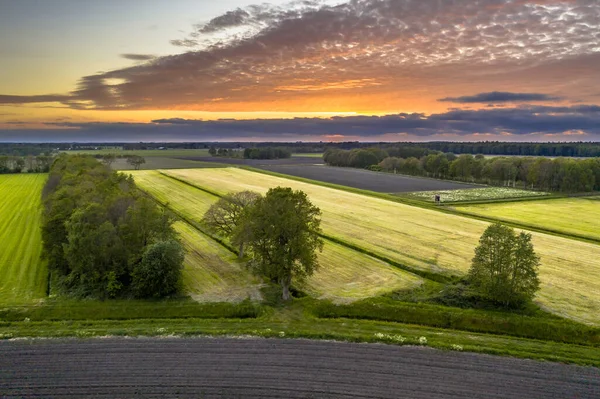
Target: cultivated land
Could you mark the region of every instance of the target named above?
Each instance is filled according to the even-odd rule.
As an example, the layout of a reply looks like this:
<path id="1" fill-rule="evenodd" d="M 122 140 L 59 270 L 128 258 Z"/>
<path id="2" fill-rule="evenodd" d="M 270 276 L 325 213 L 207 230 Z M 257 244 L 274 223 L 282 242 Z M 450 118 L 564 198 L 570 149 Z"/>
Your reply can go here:
<path id="1" fill-rule="evenodd" d="M 260 287 L 260 281 L 246 270 L 243 264 L 239 263 L 236 256 L 221 245 L 184 222 L 177 222 L 174 226 L 181 238 L 186 251 L 183 274 L 184 291 L 198 302 L 239 302 L 246 299 L 261 300 Z"/>
<path id="2" fill-rule="evenodd" d="M 323 267 L 313 276 L 308 279 L 301 287 L 315 296 L 324 299 L 330 299 L 336 302 L 344 302 L 366 298 L 399 289 L 405 289 L 413 287 L 421 283 L 421 279 L 412 274 L 396 268 L 384 262 L 334 243 L 328 241 L 319 255 L 319 262 Z M 194 224 L 198 224 L 209 206 L 217 201 L 218 197 L 165 176 L 156 171 L 138 171 L 132 173 L 139 187 L 176 212 Z M 242 283 L 240 280 L 232 279 L 227 283 L 231 286 Z M 200 270 L 205 268 L 201 262 L 194 268 Z M 220 258 L 226 263 L 230 256 Z"/>
<path id="3" fill-rule="evenodd" d="M 394 193 L 437 190 L 448 190 L 477 188 L 481 186 L 464 183 L 408 176 L 404 175 L 370 171 L 362 169 L 337 167 L 322 165 L 259 165 L 258 168 L 289 175 L 330 183 L 378 192 L 385 193 Z"/>
<path id="4" fill-rule="evenodd" d="M 595 240 L 600 240 L 600 203 L 594 197 L 582 197 L 578 198 L 570 198 L 510 203 L 498 203 L 464 206 L 456 206 L 457 210 L 471 214 L 489 217 L 508 222 L 516 222 L 522 225 L 529 225 L 533 227 L 550 230 L 583 237 Z"/>
<path id="5" fill-rule="evenodd" d="M 41 192 L 47 178 L 46 174 L 19 174 L 15 175 L 0 175 L 0 306 L 9 305 L 30 304 L 46 296 L 47 284 L 47 270 L 41 259 L 42 246 L 41 239 Z"/>
<path id="6" fill-rule="evenodd" d="M 175 158 L 161 157 L 151 156 L 153 157 L 145 157 L 145 163 L 139 166 L 141 170 L 167 169 L 188 168 L 215 167 L 224 166 L 216 163 L 201 162 Z M 135 169 L 132 165 L 128 164 L 126 158 L 117 158 L 111 166 L 112 169 L 122 171 L 134 170 Z"/>
<path id="7" fill-rule="evenodd" d="M 79 341 L 69 340 L 0 342 L 0 369 L 8 371 L 0 374 L 0 391 L 9 397 L 108 397 L 261 398 L 274 397 L 297 398 L 337 398 L 341 397 L 370 398 L 462 398 L 485 397 L 514 399 L 525 398 L 596 398 L 600 387 L 600 375 L 597 369 L 544 362 L 495 357 L 466 353 L 457 353 L 413 347 L 396 347 L 384 345 L 288 340 L 206 338 L 180 339 L 113 339 Z"/>
<path id="8" fill-rule="evenodd" d="M 252 190 L 264 193 L 269 187 L 286 186 L 305 191 L 313 203 L 321 208 L 324 233 L 341 241 L 361 248 L 414 269 L 437 273 L 464 275 L 470 266 L 474 250 L 481 235 L 488 223 L 473 219 L 406 205 L 368 196 L 235 168 L 179 170 L 164 171 L 168 175 L 183 179 L 199 187 L 222 194 L 234 191 Z M 542 285 L 536 300 L 543 308 L 562 316 L 596 325 L 600 324 L 600 245 L 534 232 L 533 241 L 536 251 L 541 257 L 540 277 Z"/>
<path id="9" fill-rule="evenodd" d="M 434 191 L 424 191 L 405 194 L 406 197 L 422 200 L 429 202 L 435 202 L 435 195 L 439 195 L 442 203 L 454 202 L 475 201 L 495 200 L 502 199 L 514 199 L 543 197 L 551 195 L 549 192 L 543 192 L 523 190 L 505 187 L 486 187 L 480 188 Z"/>

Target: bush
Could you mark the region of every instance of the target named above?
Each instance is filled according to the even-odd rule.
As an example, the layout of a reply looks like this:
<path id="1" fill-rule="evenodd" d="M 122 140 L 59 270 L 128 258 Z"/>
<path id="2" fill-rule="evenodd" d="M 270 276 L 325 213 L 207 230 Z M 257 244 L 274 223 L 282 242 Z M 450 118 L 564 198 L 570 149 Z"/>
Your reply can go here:
<path id="1" fill-rule="evenodd" d="M 174 293 L 178 290 L 183 266 L 184 254 L 184 250 L 180 243 L 174 240 L 169 240 L 155 243 L 147 247 L 140 262 L 134 268 L 132 274 L 132 288 L 136 298 L 163 297 Z"/>

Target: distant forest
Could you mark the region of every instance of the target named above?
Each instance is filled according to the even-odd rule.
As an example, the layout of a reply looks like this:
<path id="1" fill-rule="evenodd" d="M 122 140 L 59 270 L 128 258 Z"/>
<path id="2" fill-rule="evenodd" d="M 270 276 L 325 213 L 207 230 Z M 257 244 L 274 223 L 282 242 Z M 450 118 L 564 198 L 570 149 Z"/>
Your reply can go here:
<path id="1" fill-rule="evenodd" d="M 384 149 L 389 152 L 392 148 L 410 148 L 420 151 L 427 150 L 458 154 L 508 155 L 515 156 L 577 157 L 600 157 L 600 142 L 570 142 L 542 143 L 530 142 L 524 143 L 488 141 L 484 142 L 430 142 L 416 143 L 412 142 L 400 143 L 371 143 L 349 142 L 332 143 L 318 142 L 301 142 L 279 143 L 268 142 L 260 143 L 252 143 L 253 148 L 270 147 L 284 148 L 293 153 L 321 153 L 329 149 L 343 149 L 348 150 L 358 148 L 376 147 Z M 74 150 L 104 148 L 113 148 L 121 150 L 138 150 L 167 148 L 172 149 L 207 149 L 216 145 L 220 148 L 246 148 L 250 144 L 246 142 L 232 142 L 226 143 L 204 142 L 190 142 L 180 143 L 159 142 L 155 143 L 45 143 L 0 143 L 0 155 L 24 156 L 29 155 L 47 155 L 54 151 Z"/>

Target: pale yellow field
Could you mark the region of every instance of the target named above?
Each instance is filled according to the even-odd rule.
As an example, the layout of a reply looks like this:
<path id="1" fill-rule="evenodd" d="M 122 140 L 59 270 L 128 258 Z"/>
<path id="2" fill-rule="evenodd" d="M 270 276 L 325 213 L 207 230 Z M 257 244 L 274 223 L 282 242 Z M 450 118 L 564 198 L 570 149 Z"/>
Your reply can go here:
<path id="1" fill-rule="evenodd" d="M 331 242 L 326 242 L 323 251 L 319 256 L 319 261 L 322 267 L 302 285 L 304 289 L 316 297 L 331 299 L 336 302 L 343 302 L 371 297 L 395 290 L 410 288 L 423 282 L 420 278 L 376 259 Z M 155 171 L 137 171 L 132 173 L 138 186 L 159 200 L 191 220 L 198 222 L 211 204 L 217 201 L 217 197 L 164 176 Z M 215 273 L 217 269 L 224 268 L 222 274 L 227 282 L 218 283 L 226 285 L 225 292 L 229 291 L 237 284 L 248 284 L 246 280 L 237 280 L 225 276 L 232 276 L 225 264 L 235 262 L 235 255 L 223 249 L 225 255 L 221 256 L 221 264 L 214 258 L 208 271 L 204 271 L 204 261 L 202 248 L 207 248 L 207 240 L 214 246 L 221 246 L 197 232 L 195 237 L 191 233 L 194 228 L 188 227 L 182 237 L 188 237 L 186 246 L 189 252 L 197 254 L 193 256 L 189 255 L 186 259 L 186 269 L 194 270 L 186 274 L 187 288 L 194 293 L 194 284 L 198 285 L 200 290 L 209 289 L 201 282 L 205 273 Z M 203 244 L 192 244 L 196 240 L 197 235 Z M 207 300 L 202 297 L 196 295 L 197 299 Z M 245 299 L 239 296 L 235 298 Z"/>
<path id="2" fill-rule="evenodd" d="M 259 290 L 261 284 L 258 278 L 252 275 L 243 265 L 237 261 L 237 256 L 230 252 L 213 240 L 207 237 L 186 223 L 177 221 L 175 228 L 180 235 L 186 251 L 183 274 L 184 289 L 195 300 L 207 302 L 240 302 L 247 298 L 260 301 L 261 295 Z"/>
<path id="3" fill-rule="evenodd" d="M 234 191 L 251 190 L 263 193 L 270 187 L 285 186 L 305 191 L 313 203 L 323 210 L 322 223 L 325 233 L 412 267 L 430 271 L 446 273 L 464 273 L 468 270 L 478 240 L 488 223 L 468 218 L 405 205 L 376 198 L 235 168 L 221 169 L 171 170 L 164 173 L 180 178 L 222 194 Z M 541 259 L 540 278 L 543 285 L 536 299 L 539 304 L 552 312 L 584 322 L 600 325 L 600 246 L 540 233 L 533 233 L 534 246 Z"/>
<path id="4" fill-rule="evenodd" d="M 455 206 L 457 210 L 473 214 L 496 218 L 501 220 L 526 224 L 534 227 L 551 229 L 568 234 L 574 234 L 594 239 L 600 240 L 600 203 L 597 199 L 585 198 L 569 198 L 535 201 L 504 203 L 496 203 L 466 206 Z"/>

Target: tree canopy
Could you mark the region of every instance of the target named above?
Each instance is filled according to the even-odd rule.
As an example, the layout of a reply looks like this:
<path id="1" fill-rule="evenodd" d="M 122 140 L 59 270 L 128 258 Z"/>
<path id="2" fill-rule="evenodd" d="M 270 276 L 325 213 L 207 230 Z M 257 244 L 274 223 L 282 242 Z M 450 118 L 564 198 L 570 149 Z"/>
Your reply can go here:
<path id="1" fill-rule="evenodd" d="M 479 296 L 504 306 L 519 306 L 532 299 L 539 287 L 539 281 L 537 273 L 539 265 L 539 259 L 534 250 L 531 240 L 531 234 L 522 232 L 517 235 L 512 228 L 497 223 L 489 226 L 482 235 L 475 253 L 469 273 L 469 279 L 473 288 Z"/>
<path id="2" fill-rule="evenodd" d="M 285 301 L 290 299 L 290 287 L 293 279 L 302 279 L 313 274 L 318 267 L 317 252 L 322 250 L 323 242 L 320 237 L 320 219 L 321 211 L 311 203 L 306 194 L 301 191 L 294 191 L 290 188 L 277 187 L 270 189 L 264 197 L 259 198 L 251 209 L 247 220 L 248 244 L 253 256 L 252 266 L 256 272 L 278 282 L 282 289 L 282 297 Z"/>

